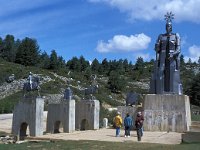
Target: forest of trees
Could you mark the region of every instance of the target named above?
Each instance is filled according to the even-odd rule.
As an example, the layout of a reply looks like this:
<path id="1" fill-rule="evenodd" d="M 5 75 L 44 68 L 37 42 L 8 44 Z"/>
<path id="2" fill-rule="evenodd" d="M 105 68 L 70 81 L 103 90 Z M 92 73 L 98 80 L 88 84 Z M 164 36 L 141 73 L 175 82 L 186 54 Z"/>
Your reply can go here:
<path id="1" fill-rule="evenodd" d="M 81 74 L 87 79 L 92 74 L 102 75 L 108 77 L 108 86 L 112 92 L 117 92 L 123 89 L 126 82 L 125 78 L 129 77 L 128 78 L 133 81 L 138 81 L 142 79 L 150 79 L 153 67 L 154 60 L 148 61 L 150 62 L 145 62 L 142 57 L 137 58 L 136 63 L 134 64 L 126 59 L 112 60 L 103 59 L 101 63 L 95 58 L 91 64 L 82 56 L 78 57 L 74 57 L 66 62 L 62 56 L 57 56 L 56 50 L 52 50 L 50 56 L 44 51 L 40 50 L 39 46 L 36 39 L 29 38 L 27 37 L 21 40 L 17 39 L 12 35 L 7 35 L 4 39 L 0 37 L 0 57 L 9 62 L 17 63 L 26 66 L 34 66 L 55 71 L 59 71 L 66 72 L 70 71 L 76 73 Z M 184 89 L 184 93 L 188 94 L 192 99 L 192 104 L 200 105 L 200 73 L 195 73 L 194 68 L 199 66 L 200 62 L 200 58 L 198 62 L 193 62 L 190 60 L 187 62 L 184 61 L 184 57 L 182 54 L 180 58 L 181 66 L 181 75 Z"/>

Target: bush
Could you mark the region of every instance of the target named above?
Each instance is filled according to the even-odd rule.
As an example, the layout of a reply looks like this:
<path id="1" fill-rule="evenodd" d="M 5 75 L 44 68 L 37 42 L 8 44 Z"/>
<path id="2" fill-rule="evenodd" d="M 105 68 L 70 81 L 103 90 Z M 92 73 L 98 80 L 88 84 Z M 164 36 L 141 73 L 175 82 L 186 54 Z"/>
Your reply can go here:
<path id="1" fill-rule="evenodd" d="M 1 104 L 0 102 L 0 114 L 5 113 L 12 113 L 16 104 L 21 100 L 23 96 L 22 92 L 17 92 L 19 93 L 16 93 L 10 96 L 8 96 L 5 98 L 0 100 Z"/>

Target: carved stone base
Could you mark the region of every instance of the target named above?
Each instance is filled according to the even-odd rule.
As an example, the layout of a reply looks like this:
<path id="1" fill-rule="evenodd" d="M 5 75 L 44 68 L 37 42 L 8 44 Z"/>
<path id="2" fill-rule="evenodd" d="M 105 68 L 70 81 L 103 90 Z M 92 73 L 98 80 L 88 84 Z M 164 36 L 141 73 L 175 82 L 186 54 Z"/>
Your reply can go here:
<path id="1" fill-rule="evenodd" d="M 144 105 L 144 120 L 145 118 L 144 125 L 144 130 L 149 131 L 167 131 L 182 132 L 189 131 L 189 127 L 191 124 L 191 119 L 190 104 L 189 97 L 185 95 L 176 95 L 168 94 L 164 95 L 160 94 L 149 94 L 145 96 Z"/>

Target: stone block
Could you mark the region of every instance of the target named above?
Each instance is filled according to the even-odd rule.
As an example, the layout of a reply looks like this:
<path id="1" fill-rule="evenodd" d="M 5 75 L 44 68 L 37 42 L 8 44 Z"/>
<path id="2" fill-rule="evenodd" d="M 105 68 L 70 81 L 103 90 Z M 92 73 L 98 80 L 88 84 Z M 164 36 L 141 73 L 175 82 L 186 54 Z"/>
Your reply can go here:
<path id="1" fill-rule="evenodd" d="M 79 130 L 92 130 L 99 129 L 99 118 L 100 104 L 98 100 L 82 100 L 76 103 L 76 119 L 75 128 Z"/>
<path id="2" fill-rule="evenodd" d="M 134 124 L 134 120 L 135 120 L 138 109 L 138 107 L 136 106 L 118 106 L 117 109 L 119 113 L 120 111 L 122 119 L 124 120 L 124 118 L 125 118 L 127 113 L 129 113 L 133 120 L 133 124 Z"/>
<path id="3" fill-rule="evenodd" d="M 59 129 L 62 125 L 63 129 L 63 132 L 68 133 L 75 131 L 75 100 L 69 100 L 67 101 L 62 102 L 59 104 L 49 104 L 48 106 L 47 123 L 47 132 L 52 133 L 58 133 L 60 132 Z"/>
<path id="4" fill-rule="evenodd" d="M 27 99 L 27 98 L 21 101 L 15 106 L 13 114 L 12 131 L 13 135 L 21 137 L 19 138 L 23 140 L 26 135 L 27 127 L 29 127 L 30 136 L 38 136 L 43 135 L 43 117 L 44 103 L 44 99 L 40 98 L 31 98 Z"/>
<path id="5" fill-rule="evenodd" d="M 164 94 L 149 94 L 145 96 L 144 105 L 144 130 L 149 131 L 167 131 L 182 132 L 189 131 L 189 126 L 191 125 L 191 121 L 190 104 L 189 97 L 185 95 Z"/>

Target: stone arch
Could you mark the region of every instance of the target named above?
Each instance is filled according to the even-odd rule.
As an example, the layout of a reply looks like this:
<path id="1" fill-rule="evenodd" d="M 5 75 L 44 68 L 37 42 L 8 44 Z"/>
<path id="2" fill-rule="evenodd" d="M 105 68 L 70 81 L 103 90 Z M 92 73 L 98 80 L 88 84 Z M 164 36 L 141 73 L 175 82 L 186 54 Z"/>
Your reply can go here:
<path id="1" fill-rule="evenodd" d="M 24 140 L 27 135 L 26 133 L 28 125 L 26 122 L 24 122 L 20 125 L 20 129 L 19 138 L 20 140 Z"/>
<path id="2" fill-rule="evenodd" d="M 89 123 L 87 119 L 83 119 L 81 122 L 81 126 L 80 130 L 89 130 Z"/>
<path id="3" fill-rule="evenodd" d="M 63 132 L 63 128 L 62 123 L 61 121 L 56 121 L 54 124 L 54 131 L 53 129 L 54 133 L 60 133 L 62 129 Z"/>

